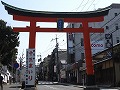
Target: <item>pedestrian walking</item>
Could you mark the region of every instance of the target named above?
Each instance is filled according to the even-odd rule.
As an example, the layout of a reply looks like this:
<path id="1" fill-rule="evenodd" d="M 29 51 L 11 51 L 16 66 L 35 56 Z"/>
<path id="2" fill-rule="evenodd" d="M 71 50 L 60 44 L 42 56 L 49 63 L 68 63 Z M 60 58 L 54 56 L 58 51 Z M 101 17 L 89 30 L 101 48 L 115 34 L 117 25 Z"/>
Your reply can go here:
<path id="1" fill-rule="evenodd" d="M 1 72 L 0 75 L 0 82 L 1 90 L 3 90 L 3 77 L 1 76 Z"/>

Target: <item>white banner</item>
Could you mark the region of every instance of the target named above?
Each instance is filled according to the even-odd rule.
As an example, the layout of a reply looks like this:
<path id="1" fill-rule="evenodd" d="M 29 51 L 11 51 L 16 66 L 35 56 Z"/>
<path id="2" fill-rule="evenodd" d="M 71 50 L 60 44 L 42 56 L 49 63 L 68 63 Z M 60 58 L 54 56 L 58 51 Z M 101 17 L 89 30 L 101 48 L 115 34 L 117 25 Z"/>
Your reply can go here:
<path id="1" fill-rule="evenodd" d="M 26 49 L 26 85 L 35 85 L 35 49 Z"/>

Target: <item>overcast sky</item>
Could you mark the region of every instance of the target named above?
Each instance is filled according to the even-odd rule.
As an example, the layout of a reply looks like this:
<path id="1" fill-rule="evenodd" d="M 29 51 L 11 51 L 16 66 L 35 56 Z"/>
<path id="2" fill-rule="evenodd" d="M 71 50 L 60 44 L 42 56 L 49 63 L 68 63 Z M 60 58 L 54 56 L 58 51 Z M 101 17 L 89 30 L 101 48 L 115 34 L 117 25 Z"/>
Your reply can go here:
<path id="1" fill-rule="evenodd" d="M 18 7 L 24 9 L 40 11 L 49 11 L 66 12 L 78 12 L 87 11 L 91 11 L 95 10 L 99 8 L 104 8 L 112 4 L 113 3 L 120 3 L 120 0 L 1 0 L 7 3 L 16 7 Z M 57 34 L 58 38 L 59 38 L 58 41 L 60 49 L 66 49 L 66 34 L 64 33 L 41 33 L 37 33 L 36 40 L 36 58 L 37 60 L 37 55 L 41 54 L 43 59 L 45 57 L 49 54 L 51 54 L 51 53 L 55 47 L 56 42 L 54 41 L 56 40 L 51 40 L 56 38 L 56 34 Z M 7 24 L 13 27 L 22 27 L 29 26 L 29 23 L 23 22 L 13 21 L 13 19 L 11 15 L 8 15 L 8 14 L 1 3 L 0 4 L 0 19 L 1 19 L 7 22 Z M 20 33 L 20 46 L 18 48 L 18 58 L 22 55 L 22 51 L 25 54 L 28 47 L 29 35 L 28 33 Z M 48 23 L 50 24 L 43 23 L 39 23 L 37 24 L 43 27 L 56 27 L 56 26 L 55 22 L 54 24 Z"/>

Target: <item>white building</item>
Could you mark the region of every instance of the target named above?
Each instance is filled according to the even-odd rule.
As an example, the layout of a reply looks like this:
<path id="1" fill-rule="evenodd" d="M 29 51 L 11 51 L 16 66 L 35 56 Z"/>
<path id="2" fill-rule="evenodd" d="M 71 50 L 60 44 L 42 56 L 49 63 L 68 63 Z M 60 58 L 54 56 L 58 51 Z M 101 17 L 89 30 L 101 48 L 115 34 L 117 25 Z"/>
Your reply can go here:
<path id="1" fill-rule="evenodd" d="M 106 49 L 107 48 L 106 43 L 110 41 L 108 40 L 106 40 L 105 37 L 106 34 L 112 34 L 113 44 L 114 45 L 120 42 L 120 29 L 119 31 L 120 27 L 120 4 L 113 4 L 108 7 L 111 7 L 107 16 L 104 16 L 104 21 L 102 22 L 95 22 L 89 23 L 89 27 L 96 28 L 104 28 L 104 33 L 91 33 L 90 35 L 91 39 L 92 40 L 90 41 L 95 43 L 91 43 L 92 45 L 92 49 L 93 47 L 94 49 L 92 52 L 92 54 L 94 54 L 98 52 Z M 84 59 L 84 43 L 83 34 L 81 33 L 72 33 L 74 37 L 73 38 L 72 43 L 73 47 L 72 49 L 73 49 L 74 58 L 72 59 L 74 59 L 74 63 L 78 62 L 79 61 Z M 80 23 L 69 23 L 67 27 L 70 28 L 78 28 L 82 27 L 82 24 Z M 73 75 L 76 75 L 77 81 L 78 84 L 79 82 L 78 78 L 81 78 L 77 76 L 78 74 L 75 73 L 79 73 L 78 70 L 72 70 L 74 71 L 70 71 L 73 72 Z M 69 41 L 72 42 L 69 39 L 68 40 L 68 44 L 69 42 Z M 68 52 L 70 56 L 72 54 Z M 69 43 L 68 45 L 68 50 L 69 48 Z M 68 59 L 69 65 L 71 62 L 70 63 Z M 95 44 L 97 45 L 93 45 L 94 44 Z"/>

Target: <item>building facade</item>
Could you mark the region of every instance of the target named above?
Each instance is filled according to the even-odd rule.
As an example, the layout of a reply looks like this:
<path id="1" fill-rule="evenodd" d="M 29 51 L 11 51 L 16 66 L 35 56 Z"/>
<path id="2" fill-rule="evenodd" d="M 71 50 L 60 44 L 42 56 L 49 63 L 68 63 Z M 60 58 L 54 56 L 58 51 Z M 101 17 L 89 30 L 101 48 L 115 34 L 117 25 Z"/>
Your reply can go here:
<path id="1" fill-rule="evenodd" d="M 93 55 L 106 49 L 111 48 L 107 46 L 111 45 L 111 46 L 119 43 L 120 41 L 120 29 L 119 31 L 120 25 L 120 4 L 113 4 L 108 7 L 112 8 L 110 9 L 108 15 L 106 16 L 104 16 L 104 21 L 102 22 L 94 22 L 89 23 L 89 27 L 96 28 L 104 28 L 104 33 L 92 33 L 90 34 L 91 40 L 92 55 Z M 85 58 L 84 49 L 84 41 L 83 34 L 81 33 L 73 33 L 69 34 L 68 32 L 67 36 L 68 46 L 67 44 L 68 54 L 67 67 L 66 71 L 69 78 L 68 79 L 69 82 L 71 78 L 74 78 L 75 81 L 73 82 L 79 83 L 83 83 L 83 81 L 86 82 L 85 79 L 86 81 L 85 72 L 86 71 L 82 68 L 86 66 L 81 63 L 85 63 L 85 59 L 83 58 Z M 70 28 L 80 28 L 82 27 L 82 23 L 81 22 L 79 23 L 69 23 L 67 27 Z M 112 40 L 110 40 L 105 38 L 106 35 L 112 35 Z M 70 39 L 70 35 L 72 35 L 72 39 Z M 83 70 L 84 72 L 82 72 Z"/>

